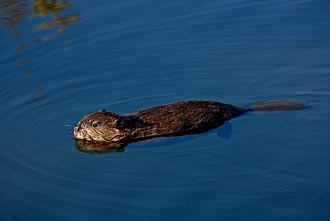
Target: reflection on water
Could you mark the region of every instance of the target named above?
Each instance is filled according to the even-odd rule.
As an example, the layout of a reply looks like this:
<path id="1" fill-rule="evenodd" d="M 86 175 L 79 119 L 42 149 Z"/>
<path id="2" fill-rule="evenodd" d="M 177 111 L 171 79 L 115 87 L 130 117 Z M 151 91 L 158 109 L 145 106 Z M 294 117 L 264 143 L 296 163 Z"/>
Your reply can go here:
<path id="1" fill-rule="evenodd" d="M 21 23 L 26 15 L 27 11 L 26 10 L 27 6 L 25 1 L 23 0 L 0 0 L 0 20 L 4 25 L 9 27 L 10 32 L 12 33 L 15 38 L 19 38 L 19 33 L 17 32 L 16 27 L 19 23 Z"/>
<path id="2" fill-rule="evenodd" d="M 32 1 L 18 0 L 0 0 L 0 22 L 6 26 L 16 41 L 16 51 L 19 55 L 28 48 L 32 46 L 58 37 L 68 32 L 65 28 L 69 25 L 76 22 L 81 18 L 80 13 L 74 12 L 66 12 L 71 8 L 73 4 L 72 0 L 36 0 Z M 19 75 L 23 78 L 25 78 L 42 71 L 42 67 L 39 66 L 32 68 L 30 66 L 33 60 L 33 54 L 21 59 L 16 63 L 25 70 Z M 35 26 L 30 26 L 29 30 L 39 31 L 40 35 L 31 40 L 24 42 L 24 38 L 29 38 L 30 32 L 20 32 L 18 26 L 26 20 L 31 18 L 39 21 L 41 19 L 44 21 Z M 32 100 L 41 97 L 44 93 L 44 88 L 38 88 L 32 96 Z M 41 32 L 46 29 L 53 29 L 55 31 L 45 34 Z M 68 51 L 71 47 L 65 47 L 62 51 Z"/>
<path id="3" fill-rule="evenodd" d="M 128 144 L 120 143 L 104 143 L 106 144 L 99 143 L 95 143 L 83 140 L 76 140 L 75 142 L 75 146 L 79 151 L 91 154 L 96 154 L 113 153 L 117 153 L 124 152 L 125 150 L 125 146 Z"/>
<path id="4" fill-rule="evenodd" d="M 39 71 L 37 70 L 39 69 L 33 69 L 29 70 L 25 72 L 24 72 L 19 76 L 23 77 L 27 77 Z"/>
<path id="5" fill-rule="evenodd" d="M 38 28 L 43 29 L 58 27 L 62 27 L 69 24 L 73 23 L 79 20 L 80 19 L 80 15 L 77 13 L 73 14 L 72 14 L 64 16 L 57 17 L 53 19 L 53 20 L 49 22 L 45 22 L 39 25 Z M 63 33 L 65 33 L 64 31 Z"/>
<path id="6" fill-rule="evenodd" d="M 72 1 L 70 0 L 59 1 L 53 0 L 35 0 L 33 7 L 33 14 L 36 15 L 40 15 L 44 16 L 48 14 L 58 13 L 63 10 L 70 7 L 72 5 Z"/>
<path id="7" fill-rule="evenodd" d="M 0 0 L 0 11 L 1 21 L 4 25 L 8 27 L 13 36 L 18 39 L 21 35 L 17 29 L 17 25 L 23 22 L 29 15 L 46 17 L 44 19 L 51 19 L 48 21 L 46 21 L 40 24 L 36 27 L 31 27 L 31 29 L 37 29 L 58 28 L 57 33 L 56 31 L 55 36 L 59 34 L 65 34 L 66 32 L 64 28 L 65 26 L 78 21 L 80 18 L 80 13 L 72 13 L 64 15 L 59 15 L 59 13 L 71 7 L 73 2 L 70 0 L 57 1 L 55 0 L 35 0 L 34 2 L 30 2 L 33 6 L 29 6 L 27 2 L 23 0 Z M 53 37 L 53 36 L 42 37 L 38 38 L 33 41 L 29 43 L 19 43 L 17 47 L 17 51 L 21 52 L 29 45 L 35 43 L 40 43 Z M 31 13 L 30 8 L 33 8 Z"/>

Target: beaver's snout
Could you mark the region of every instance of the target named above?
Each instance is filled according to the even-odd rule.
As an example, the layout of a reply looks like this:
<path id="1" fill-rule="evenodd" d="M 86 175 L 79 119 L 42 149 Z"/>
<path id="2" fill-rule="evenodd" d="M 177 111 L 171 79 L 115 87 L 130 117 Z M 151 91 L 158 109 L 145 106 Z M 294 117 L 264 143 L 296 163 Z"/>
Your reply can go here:
<path id="1" fill-rule="evenodd" d="M 74 128 L 74 138 L 79 139 L 85 139 L 84 134 L 82 131 L 82 128 L 80 124 L 77 124 Z"/>
<path id="2" fill-rule="evenodd" d="M 80 131 L 81 129 L 80 125 L 78 125 L 74 127 L 74 133 L 76 133 Z"/>

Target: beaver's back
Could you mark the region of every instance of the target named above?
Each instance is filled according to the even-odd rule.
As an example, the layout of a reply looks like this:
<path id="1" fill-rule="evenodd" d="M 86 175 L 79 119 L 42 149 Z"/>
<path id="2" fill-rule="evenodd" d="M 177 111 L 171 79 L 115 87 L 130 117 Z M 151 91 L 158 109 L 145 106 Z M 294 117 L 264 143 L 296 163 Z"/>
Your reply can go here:
<path id="1" fill-rule="evenodd" d="M 214 101 L 182 101 L 176 103 L 153 107 L 145 109 L 130 115 L 139 118 L 149 126 L 147 132 L 149 136 L 167 136 L 187 134 L 198 133 L 215 128 L 223 124 L 224 122 L 245 112 L 246 110 L 235 106 Z M 137 135 L 142 131 L 137 130 Z"/>

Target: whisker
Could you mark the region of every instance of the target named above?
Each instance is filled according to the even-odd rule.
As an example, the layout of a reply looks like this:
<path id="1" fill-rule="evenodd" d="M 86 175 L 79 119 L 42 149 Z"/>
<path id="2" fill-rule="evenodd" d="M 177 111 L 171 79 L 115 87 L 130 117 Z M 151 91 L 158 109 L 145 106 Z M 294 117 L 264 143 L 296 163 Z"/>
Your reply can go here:
<path id="1" fill-rule="evenodd" d="M 66 132 L 72 134 L 74 131 L 74 126 L 73 125 L 65 124 L 64 127 L 66 128 Z"/>

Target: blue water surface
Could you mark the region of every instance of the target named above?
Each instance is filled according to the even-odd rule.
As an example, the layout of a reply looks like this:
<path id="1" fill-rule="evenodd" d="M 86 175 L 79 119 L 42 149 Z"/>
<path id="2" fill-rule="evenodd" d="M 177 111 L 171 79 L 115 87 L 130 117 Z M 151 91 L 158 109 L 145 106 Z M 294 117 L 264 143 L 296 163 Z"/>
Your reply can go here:
<path id="1" fill-rule="evenodd" d="M 330 220 L 330 140 L 329 136 L 330 84 L 330 2 L 325 0 L 314 1 L 306 0 L 276 0 L 266 1 L 246 0 L 200 1 L 192 0 L 180 1 L 134 0 L 114 1 L 63 1 L 2 0 L 0 4 L 0 79 L 2 83 L 0 93 L 0 220 L 222 220 Z M 269 100 L 292 99 L 305 101 L 311 107 L 299 111 L 249 114 L 233 119 L 223 127 L 205 134 L 133 144 L 126 147 L 123 153 L 91 154 L 78 151 L 74 146 L 73 127 L 84 115 L 100 109 L 106 109 L 120 114 L 131 113 L 143 108 L 188 99 L 208 99 L 243 106 Z"/>

